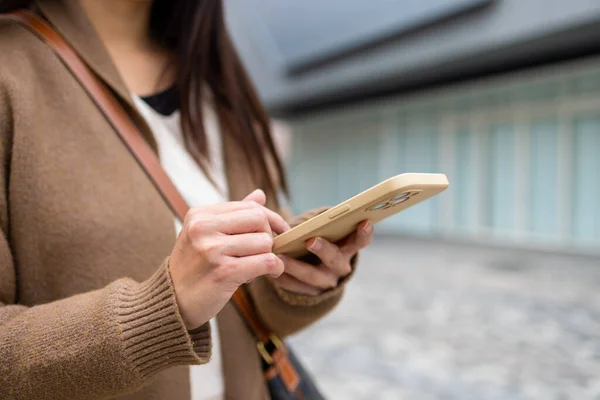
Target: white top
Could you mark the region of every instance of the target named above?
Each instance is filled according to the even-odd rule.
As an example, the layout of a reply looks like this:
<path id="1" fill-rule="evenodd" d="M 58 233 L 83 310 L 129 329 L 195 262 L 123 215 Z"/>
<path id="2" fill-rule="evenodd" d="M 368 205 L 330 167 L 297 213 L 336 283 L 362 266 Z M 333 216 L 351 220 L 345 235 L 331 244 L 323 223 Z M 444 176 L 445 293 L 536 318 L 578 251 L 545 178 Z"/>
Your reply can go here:
<path id="1" fill-rule="evenodd" d="M 145 118 L 152 130 L 157 143 L 162 166 L 165 170 L 190 207 L 194 207 L 225 202 L 227 198 L 227 188 L 220 134 L 216 116 L 209 106 L 204 107 L 204 123 L 210 154 L 211 165 L 210 170 L 211 176 L 219 188 L 219 190 L 212 184 L 186 149 L 182 137 L 179 110 L 168 116 L 161 115 L 140 98 L 134 95 L 133 99 L 140 112 Z M 224 384 L 220 344 L 217 321 L 211 318 L 212 358 L 208 364 L 196 366 L 190 368 L 192 400 L 224 400 Z M 179 221 L 175 220 L 177 235 L 181 228 Z"/>

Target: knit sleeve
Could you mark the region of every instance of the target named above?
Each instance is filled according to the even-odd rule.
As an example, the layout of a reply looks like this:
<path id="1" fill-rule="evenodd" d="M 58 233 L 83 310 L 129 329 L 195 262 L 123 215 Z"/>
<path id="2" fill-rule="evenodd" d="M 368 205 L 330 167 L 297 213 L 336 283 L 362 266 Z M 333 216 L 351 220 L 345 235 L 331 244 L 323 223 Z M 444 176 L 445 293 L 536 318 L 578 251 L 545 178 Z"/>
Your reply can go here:
<path id="1" fill-rule="evenodd" d="M 3 301 L 0 305 L 0 398 L 21 399 L 35 398 L 40 393 L 46 393 L 45 398 L 102 398 L 114 396 L 140 388 L 158 372 L 172 366 L 206 363 L 210 356 L 210 329 L 208 324 L 188 334 L 179 315 L 166 265 L 162 265 L 150 279 L 140 283 L 125 279 L 116 281 L 103 289 L 78 295 L 50 303 L 32 307 L 9 304 L 6 293 L 2 293 Z M 0 280 L 10 279 L 5 263 L 1 267 Z"/>
<path id="2" fill-rule="evenodd" d="M 12 137 L 12 119 L 9 95 L 0 84 L 0 399 L 24 399 L 39 398 L 52 399 L 107 398 L 133 391 L 142 386 L 161 370 L 177 365 L 206 363 L 210 355 L 210 328 L 208 324 L 188 334 L 178 310 L 166 261 L 147 281 L 139 282 L 128 279 L 118 280 L 101 289 L 45 304 L 28 307 L 17 304 L 17 276 L 8 238 L 8 210 L 7 193 Z"/>

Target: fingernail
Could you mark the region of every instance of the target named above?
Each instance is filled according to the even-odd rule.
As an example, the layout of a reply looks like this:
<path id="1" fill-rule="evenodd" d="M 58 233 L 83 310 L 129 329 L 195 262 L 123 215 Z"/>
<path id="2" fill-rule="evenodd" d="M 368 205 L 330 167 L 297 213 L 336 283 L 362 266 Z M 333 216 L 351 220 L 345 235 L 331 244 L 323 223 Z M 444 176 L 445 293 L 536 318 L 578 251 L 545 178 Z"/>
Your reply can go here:
<path id="1" fill-rule="evenodd" d="M 282 255 L 278 255 L 278 257 L 285 265 L 286 261 L 286 256 Z"/>
<path id="2" fill-rule="evenodd" d="M 365 234 L 370 235 L 373 231 L 373 222 L 371 221 L 367 221 L 367 222 L 364 226 L 363 230 Z"/>
<path id="3" fill-rule="evenodd" d="M 319 251 L 322 247 L 322 243 L 320 238 L 315 238 L 312 243 L 311 245 L 310 243 L 309 249 L 312 251 Z"/>

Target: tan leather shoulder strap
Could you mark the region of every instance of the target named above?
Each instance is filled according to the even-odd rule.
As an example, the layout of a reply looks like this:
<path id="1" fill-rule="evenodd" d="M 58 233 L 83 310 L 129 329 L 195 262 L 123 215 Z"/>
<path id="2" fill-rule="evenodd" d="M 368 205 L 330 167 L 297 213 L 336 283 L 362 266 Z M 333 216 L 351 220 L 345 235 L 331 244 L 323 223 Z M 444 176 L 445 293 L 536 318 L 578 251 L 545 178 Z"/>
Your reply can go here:
<path id="1" fill-rule="evenodd" d="M 79 82 L 100 110 L 148 176 L 173 212 L 179 220 L 183 221 L 189 207 L 162 167 L 155 153 L 149 145 L 143 138 L 134 124 L 114 95 L 82 60 L 74 50 L 57 32 L 38 16 L 30 11 L 20 10 L 7 15 L 28 28 L 41 39 L 47 43 Z M 232 299 L 254 333 L 257 339 L 265 343 L 269 341 L 269 332 L 258 317 L 244 291 L 240 287 Z"/>

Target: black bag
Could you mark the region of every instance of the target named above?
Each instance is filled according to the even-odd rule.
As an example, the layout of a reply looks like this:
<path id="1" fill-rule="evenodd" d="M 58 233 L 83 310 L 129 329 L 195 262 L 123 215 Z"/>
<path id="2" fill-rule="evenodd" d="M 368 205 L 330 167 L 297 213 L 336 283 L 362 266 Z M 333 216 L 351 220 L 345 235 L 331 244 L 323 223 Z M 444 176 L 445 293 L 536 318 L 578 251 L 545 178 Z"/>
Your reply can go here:
<path id="1" fill-rule="evenodd" d="M 245 288 L 241 287 L 234 294 L 232 300 L 256 339 L 258 353 L 261 357 L 263 372 L 272 400 L 325 400 L 314 382 L 313 378 L 302 365 L 291 349 L 276 336 L 265 328 L 255 311 L 247 294 Z"/>
<path id="2" fill-rule="evenodd" d="M 312 377 L 303 367 L 289 346 L 287 346 L 288 357 L 291 363 L 295 368 L 300 378 L 298 389 L 300 393 L 291 393 L 287 390 L 285 385 L 281 378 L 277 375 L 270 379 L 267 378 L 267 382 L 270 394 L 272 400 L 326 400 L 314 383 Z"/>

